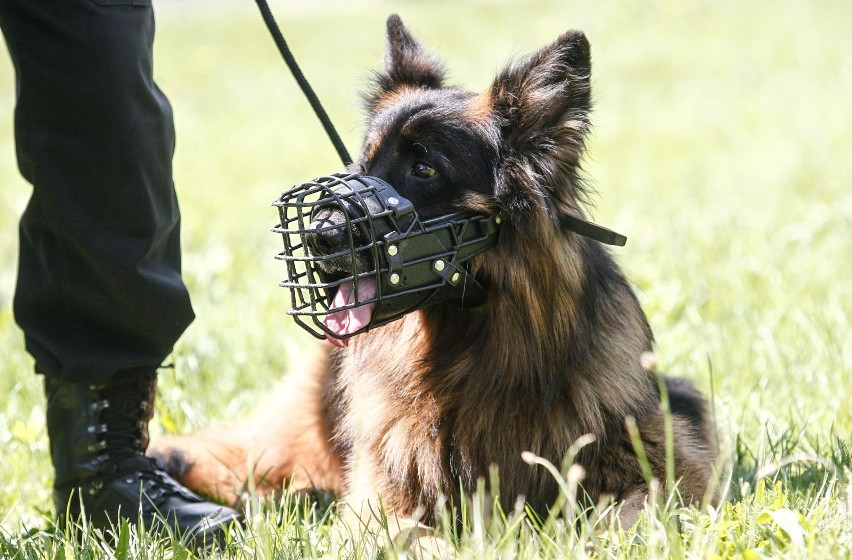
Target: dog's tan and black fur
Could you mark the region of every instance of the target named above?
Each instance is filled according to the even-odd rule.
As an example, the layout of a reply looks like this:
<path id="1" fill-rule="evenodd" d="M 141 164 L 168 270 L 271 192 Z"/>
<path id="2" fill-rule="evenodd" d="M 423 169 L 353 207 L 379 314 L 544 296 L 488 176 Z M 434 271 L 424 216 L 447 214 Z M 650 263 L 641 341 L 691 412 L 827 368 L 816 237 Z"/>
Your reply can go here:
<path id="1" fill-rule="evenodd" d="M 585 433 L 596 437 L 577 457 L 587 472 L 581 486 L 592 501 L 608 496 L 623 504 L 622 520 L 631 523 L 648 490 L 624 421 L 634 418 L 654 476 L 665 479 L 665 427 L 657 376 L 643 367 L 641 357 L 652 350 L 653 335 L 643 312 L 620 268 L 601 244 L 559 227 L 562 214 L 583 215 L 584 186 L 579 175 L 590 112 L 590 48 L 584 33 L 572 31 L 500 73 L 481 94 L 445 86 L 442 66 L 423 50 L 395 15 L 388 21 L 386 69 L 375 77 L 367 98 L 368 126 L 360 164 L 365 174 L 381 177 L 412 201 L 422 217 L 468 210 L 504 217 L 497 246 L 474 258 L 470 266 L 489 294 L 483 306 L 470 309 L 441 304 L 411 313 L 401 320 L 355 337 L 346 349 L 320 349 L 307 369 L 290 373 L 268 406 L 242 422 L 206 430 L 190 438 L 165 438 L 152 451 L 189 486 L 230 501 L 253 475 L 260 489 L 275 489 L 287 484 L 336 490 L 357 509 L 380 498 L 391 514 L 431 523 L 438 498 L 470 494 L 492 465 L 499 467 L 501 503 L 509 509 L 520 495 L 538 512 L 546 512 L 560 490 L 547 470 L 524 463 L 520 453 L 530 451 L 559 465 L 571 445 Z M 705 497 L 716 457 L 704 399 L 685 381 L 665 380 L 673 414 L 675 477 L 687 502 Z"/>

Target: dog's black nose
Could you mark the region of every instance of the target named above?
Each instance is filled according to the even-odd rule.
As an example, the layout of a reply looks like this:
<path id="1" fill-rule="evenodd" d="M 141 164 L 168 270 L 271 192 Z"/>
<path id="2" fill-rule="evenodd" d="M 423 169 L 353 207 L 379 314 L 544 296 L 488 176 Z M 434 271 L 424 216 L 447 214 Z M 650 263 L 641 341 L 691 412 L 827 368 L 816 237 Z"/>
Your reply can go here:
<path id="1" fill-rule="evenodd" d="M 349 236 L 345 221 L 341 216 L 336 216 L 341 212 L 320 212 L 312 221 L 309 227 L 314 231 L 305 235 L 309 252 L 315 256 L 328 256 L 344 251 L 350 244 Z"/>

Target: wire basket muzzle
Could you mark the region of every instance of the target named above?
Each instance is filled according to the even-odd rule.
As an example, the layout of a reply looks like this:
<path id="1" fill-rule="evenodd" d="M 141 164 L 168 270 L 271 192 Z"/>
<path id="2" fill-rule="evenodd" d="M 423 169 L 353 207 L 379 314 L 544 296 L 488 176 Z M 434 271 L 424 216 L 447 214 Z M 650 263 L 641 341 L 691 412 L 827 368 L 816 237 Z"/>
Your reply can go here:
<path id="1" fill-rule="evenodd" d="M 273 204 L 279 211 L 279 224 L 272 229 L 283 237 L 283 250 L 275 257 L 285 263 L 287 276 L 279 285 L 289 290 L 291 302 L 288 312 L 299 325 L 318 338 L 344 339 L 395 320 L 416 309 L 444 302 L 467 306 L 480 305 L 485 297 L 485 289 L 469 272 L 467 264 L 471 258 L 497 243 L 499 217 L 470 213 L 451 214 L 422 221 L 410 201 L 401 196 L 392 186 L 379 178 L 354 174 L 334 174 L 301 184 L 283 193 Z"/>

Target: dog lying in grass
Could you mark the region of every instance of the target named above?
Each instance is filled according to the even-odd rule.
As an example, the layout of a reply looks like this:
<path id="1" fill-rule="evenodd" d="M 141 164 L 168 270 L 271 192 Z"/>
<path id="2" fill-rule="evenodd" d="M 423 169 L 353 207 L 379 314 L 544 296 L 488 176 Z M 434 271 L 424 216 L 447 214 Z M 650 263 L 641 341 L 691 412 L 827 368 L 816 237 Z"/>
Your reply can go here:
<path id="1" fill-rule="evenodd" d="M 386 68 L 374 76 L 372 89 L 366 96 L 367 130 L 357 168 L 392 185 L 424 219 L 465 212 L 499 218 L 499 236 L 492 247 L 468 260 L 463 270 L 486 294 L 476 306 L 447 302 L 423 305 L 382 326 L 366 330 L 378 308 L 365 302 L 380 290 L 374 281 L 362 280 L 358 297 L 345 282 L 331 296 L 343 308 L 325 318 L 324 329 L 335 345 L 325 344 L 287 376 L 266 407 L 240 422 L 205 429 L 192 437 L 166 437 L 153 444 L 151 453 L 181 482 L 202 493 L 232 502 L 248 484 L 260 490 L 319 488 L 337 492 L 351 509 L 364 517 L 381 505 L 388 515 L 433 525 L 440 500 L 455 502 L 472 493 L 493 464 L 499 468 L 500 489 L 489 489 L 507 512 L 521 496 L 531 509 L 545 514 L 559 496 L 559 486 L 547 470 L 524 462 L 522 452 L 530 452 L 559 466 L 572 444 L 587 433 L 595 436 L 575 457 L 584 470 L 580 493 L 592 504 L 611 496 L 620 507 L 620 522 L 632 525 L 645 502 L 649 487 L 627 423 L 639 436 L 646 466 L 657 479 L 666 480 L 666 417 L 660 403 L 663 387 L 669 402 L 674 478 L 685 503 L 705 498 L 716 457 L 705 400 L 687 381 L 658 377 L 641 359 L 652 351 L 653 333 L 632 289 L 606 247 L 565 225 L 568 219 L 584 221 L 582 202 L 588 193 L 579 173 L 590 114 L 590 45 L 583 33 L 571 30 L 533 54 L 506 67 L 485 91 L 476 93 L 446 85 L 443 66 L 421 47 L 396 15 L 387 22 Z M 321 254 L 321 242 L 310 249 Z"/>

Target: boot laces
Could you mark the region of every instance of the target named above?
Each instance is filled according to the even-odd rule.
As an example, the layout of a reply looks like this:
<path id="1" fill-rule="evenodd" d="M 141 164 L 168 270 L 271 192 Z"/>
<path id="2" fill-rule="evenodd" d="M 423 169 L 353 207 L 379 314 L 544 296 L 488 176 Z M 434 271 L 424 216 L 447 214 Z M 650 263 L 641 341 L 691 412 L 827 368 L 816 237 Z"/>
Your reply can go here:
<path id="1" fill-rule="evenodd" d="M 188 499 L 191 495 L 165 472 L 158 468 L 153 460 L 145 455 L 149 440 L 147 425 L 152 416 L 156 389 L 156 377 L 143 377 L 126 383 L 96 387 L 98 398 L 92 405 L 99 423 L 90 426 L 89 431 L 95 435 L 95 448 L 104 459 L 100 474 L 103 479 L 125 478 L 124 482 L 130 484 L 137 483 L 146 500 L 155 506 L 168 496 L 181 496 Z"/>
<path id="2" fill-rule="evenodd" d="M 89 431 L 94 433 L 99 447 L 108 453 L 113 460 L 120 460 L 143 454 L 148 446 L 148 434 L 147 425 L 153 413 L 153 403 L 156 387 L 155 378 L 144 377 L 129 382 L 116 385 L 109 385 L 95 388 L 98 396 L 92 406 L 100 423 L 89 426 Z"/>

